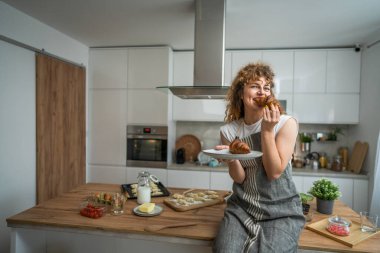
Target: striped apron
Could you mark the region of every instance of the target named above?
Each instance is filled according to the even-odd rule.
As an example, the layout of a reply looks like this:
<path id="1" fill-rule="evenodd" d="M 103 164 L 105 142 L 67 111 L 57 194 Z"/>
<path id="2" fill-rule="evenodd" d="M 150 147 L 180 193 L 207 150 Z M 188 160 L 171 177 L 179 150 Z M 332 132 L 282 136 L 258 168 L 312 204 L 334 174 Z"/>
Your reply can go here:
<path id="1" fill-rule="evenodd" d="M 305 223 L 304 217 L 302 213 L 301 203 L 291 175 L 291 164 L 289 163 L 285 170 L 277 180 L 268 181 L 261 157 L 250 160 L 240 161 L 245 171 L 246 177 L 243 184 L 233 183 L 233 194 L 228 200 L 223 219 L 221 222 L 218 233 L 213 245 L 213 252 L 223 253 L 246 252 L 297 252 L 298 238 L 301 231 Z M 251 150 L 261 151 L 261 133 L 259 132 L 242 139 L 245 142 L 250 146 Z"/>

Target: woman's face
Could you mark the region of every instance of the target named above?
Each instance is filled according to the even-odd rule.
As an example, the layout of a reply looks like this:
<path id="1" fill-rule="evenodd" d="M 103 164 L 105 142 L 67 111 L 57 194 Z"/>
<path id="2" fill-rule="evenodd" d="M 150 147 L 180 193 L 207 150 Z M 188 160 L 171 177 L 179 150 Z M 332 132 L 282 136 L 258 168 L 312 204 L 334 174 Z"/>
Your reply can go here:
<path id="1" fill-rule="evenodd" d="M 260 97 L 265 97 L 271 95 L 271 88 L 269 83 L 267 83 L 264 77 L 260 77 L 259 79 L 244 86 L 243 94 L 242 98 L 245 108 L 254 108 L 256 109 L 260 107 L 257 104 L 254 100 L 255 98 Z"/>

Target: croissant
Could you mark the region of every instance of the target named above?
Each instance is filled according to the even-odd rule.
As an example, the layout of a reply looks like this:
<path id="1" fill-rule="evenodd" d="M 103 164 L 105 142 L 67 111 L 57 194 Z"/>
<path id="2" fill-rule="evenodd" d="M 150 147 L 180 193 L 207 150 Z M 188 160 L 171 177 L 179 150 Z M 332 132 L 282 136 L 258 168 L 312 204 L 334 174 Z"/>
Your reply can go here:
<path id="1" fill-rule="evenodd" d="M 283 114 L 285 113 L 284 110 L 278 100 L 275 99 L 274 96 L 270 95 L 269 96 L 263 97 L 258 97 L 254 99 L 254 100 L 259 107 L 263 107 L 267 106 L 267 107 L 271 108 L 271 105 L 278 106 L 281 114 Z"/>
<path id="2" fill-rule="evenodd" d="M 243 142 L 240 140 L 236 138 L 235 140 L 230 143 L 229 147 L 230 153 L 235 154 L 246 154 L 250 153 L 250 149 L 247 143 Z"/>

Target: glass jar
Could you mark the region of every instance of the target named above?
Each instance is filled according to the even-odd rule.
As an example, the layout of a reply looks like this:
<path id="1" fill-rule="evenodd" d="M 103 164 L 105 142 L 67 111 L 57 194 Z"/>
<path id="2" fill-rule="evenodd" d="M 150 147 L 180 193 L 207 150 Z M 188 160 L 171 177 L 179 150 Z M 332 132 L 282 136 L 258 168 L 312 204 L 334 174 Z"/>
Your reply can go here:
<path id="1" fill-rule="evenodd" d="M 350 223 L 349 221 L 337 216 L 336 216 L 328 218 L 328 222 L 329 222 L 326 228 L 330 233 L 340 236 L 347 236 L 350 234 L 350 230 L 349 225 L 350 227 Z"/>
<path id="2" fill-rule="evenodd" d="M 137 196 L 137 201 L 139 204 L 150 203 L 151 199 L 150 177 L 150 173 L 146 171 L 145 171 L 138 173 L 138 177 Z"/>
<path id="3" fill-rule="evenodd" d="M 320 166 L 322 168 L 326 168 L 327 166 L 327 160 L 326 153 L 322 152 L 321 152 L 319 160 Z"/>
<path id="4" fill-rule="evenodd" d="M 331 169 L 335 171 L 342 171 L 342 157 L 339 155 L 335 155 L 337 156 L 334 156 Z"/>

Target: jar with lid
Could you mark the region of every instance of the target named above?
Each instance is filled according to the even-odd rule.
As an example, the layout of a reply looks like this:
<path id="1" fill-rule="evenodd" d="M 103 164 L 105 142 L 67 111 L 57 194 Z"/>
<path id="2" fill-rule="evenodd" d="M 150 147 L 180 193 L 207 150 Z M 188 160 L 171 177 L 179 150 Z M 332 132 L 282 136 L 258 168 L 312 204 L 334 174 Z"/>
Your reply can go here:
<path id="1" fill-rule="evenodd" d="M 151 197 L 150 178 L 150 173 L 146 171 L 145 171 L 138 173 L 138 177 L 137 196 L 137 202 L 140 204 L 148 203 L 151 201 Z"/>
<path id="2" fill-rule="evenodd" d="M 327 166 L 327 160 L 326 153 L 322 152 L 321 151 L 319 161 L 321 169 L 322 168 L 326 168 Z"/>
<path id="3" fill-rule="evenodd" d="M 340 155 L 336 155 L 337 156 L 334 156 L 332 163 L 332 165 L 331 169 L 335 171 L 342 171 L 342 157 Z"/>

